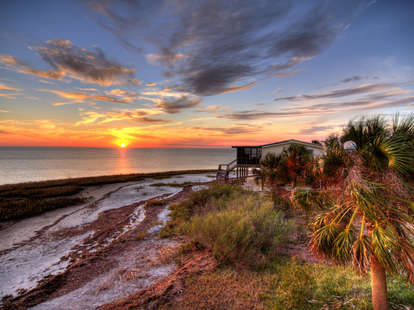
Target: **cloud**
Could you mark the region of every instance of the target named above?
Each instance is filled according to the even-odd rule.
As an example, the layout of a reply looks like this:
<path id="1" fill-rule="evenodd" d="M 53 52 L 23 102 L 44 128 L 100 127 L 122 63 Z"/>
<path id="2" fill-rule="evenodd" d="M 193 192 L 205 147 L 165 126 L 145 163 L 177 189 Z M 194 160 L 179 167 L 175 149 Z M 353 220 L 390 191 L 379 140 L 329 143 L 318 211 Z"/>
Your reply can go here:
<path id="1" fill-rule="evenodd" d="M 172 114 L 178 113 L 182 111 L 180 110 L 196 107 L 202 102 L 202 99 L 197 97 L 183 96 L 180 97 L 172 100 L 162 99 L 158 102 L 156 106 L 167 113 Z"/>
<path id="2" fill-rule="evenodd" d="M 4 97 L 10 99 L 15 99 L 16 96 L 21 94 L 19 92 L 23 90 L 21 89 L 12 87 L 2 83 L 0 83 L 0 97 Z"/>
<path id="3" fill-rule="evenodd" d="M 155 82 L 149 82 L 151 83 L 146 83 L 147 88 L 148 87 L 152 87 L 157 85 L 157 83 Z"/>
<path id="4" fill-rule="evenodd" d="M 255 133 L 261 131 L 261 128 L 257 127 L 245 126 L 233 126 L 231 127 L 194 127 L 191 129 L 202 131 L 206 131 L 210 133 L 213 132 L 211 133 L 230 135 L 248 134 Z"/>
<path id="5" fill-rule="evenodd" d="M 376 84 L 363 84 L 356 87 L 334 90 L 327 92 L 316 94 L 306 94 L 294 96 L 284 97 L 275 98 L 274 101 L 290 101 L 311 100 L 315 99 L 336 98 L 343 97 L 361 94 L 376 91 L 380 91 L 394 86 L 397 84 L 385 83 L 380 83 Z"/>
<path id="6" fill-rule="evenodd" d="M 66 103 L 63 102 L 55 103 L 56 106 L 67 104 L 76 103 L 90 102 L 90 100 L 93 100 L 106 102 L 123 103 L 127 103 L 131 102 L 130 100 L 122 99 L 121 100 L 116 98 L 112 96 L 103 95 L 87 93 L 88 92 L 74 92 L 54 90 L 43 89 L 39 89 L 39 91 L 48 92 L 55 94 L 62 98 L 70 100 L 70 102 L 66 102 Z"/>
<path id="7" fill-rule="evenodd" d="M 300 134 L 308 135 L 313 134 L 320 132 L 329 131 L 327 130 L 331 131 L 335 126 L 311 126 L 313 127 L 305 128 L 300 130 L 299 133 Z"/>
<path id="8" fill-rule="evenodd" d="M 0 113 L 8 113 L 10 111 L 6 110 L 0 110 Z"/>
<path id="9" fill-rule="evenodd" d="M 146 55 L 146 58 L 149 63 L 153 65 L 157 65 L 172 66 L 178 61 L 182 59 L 187 57 L 186 55 L 178 53 L 171 53 L 170 51 L 166 50 L 163 55 L 149 54 Z"/>
<path id="10" fill-rule="evenodd" d="M 276 73 L 275 76 L 282 77 L 289 77 L 294 76 L 300 73 L 301 72 L 303 71 L 300 70 L 296 70 L 298 71 L 288 72 L 284 72 Z"/>
<path id="11" fill-rule="evenodd" d="M 216 105 L 211 105 L 209 106 L 208 106 L 204 108 L 196 110 L 196 112 L 209 112 L 209 113 L 218 111 L 220 108 L 220 106 Z"/>
<path id="12" fill-rule="evenodd" d="M 0 90 L 7 90 L 16 91 L 20 91 L 21 89 L 16 88 L 0 83 Z"/>
<path id="13" fill-rule="evenodd" d="M 41 46 L 31 47 L 31 49 L 36 51 L 42 59 L 53 68 L 50 70 L 38 70 L 9 55 L 0 55 L 0 61 L 7 67 L 21 73 L 30 74 L 43 78 L 55 80 L 60 80 L 66 76 L 88 83 L 93 83 L 101 86 L 122 85 L 128 84 L 131 85 L 139 85 L 142 83 L 134 78 L 135 73 L 135 69 L 126 67 L 121 65 L 115 61 L 108 59 L 100 48 L 94 47 L 95 51 L 89 51 L 83 48 L 78 47 L 68 40 L 62 40 L 54 39 L 49 41 L 44 42 Z"/>
<path id="14" fill-rule="evenodd" d="M 343 83 L 347 83 L 355 81 L 359 81 L 363 78 L 360 76 L 351 76 L 353 77 L 344 78 L 346 79 L 342 80 Z"/>
<path id="15" fill-rule="evenodd" d="M 161 112 L 147 109 L 136 109 L 134 110 L 124 110 L 116 112 L 109 112 L 101 113 L 93 111 L 85 111 L 81 113 L 82 120 L 77 122 L 75 126 L 85 125 L 95 123 L 100 123 L 100 124 L 113 122 L 116 121 L 122 121 L 126 120 L 141 123 L 154 124 L 170 122 L 167 120 L 154 118 L 151 116 L 159 115 Z"/>
<path id="16" fill-rule="evenodd" d="M 258 84 L 255 82 L 251 82 L 244 85 L 232 87 L 225 88 L 220 91 L 220 93 L 224 93 L 235 92 L 243 90 L 246 90 L 254 87 Z"/>
<path id="17" fill-rule="evenodd" d="M 410 102 L 410 96 L 405 98 L 395 99 L 395 97 L 412 93 L 413 91 L 409 90 L 397 89 L 393 89 L 388 91 L 366 95 L 358 98 L 354 100 L 346 101 L 338 101 L 340 102 L 330 101 L 328 102 L 309 105 L 303 105 L 296 107 L 291 108 L 292 110 L 299 109 L 311 111 L 317 109 L 322 112 L 325 111 L 339 110 L 343 110 L 348 108 L 355 109 L 370 109 L 379 105 L 379 104 L 388 105 L 397 105 L 395 104 L 403 105 Z M 393 100 L 380 103 L 382 101 L 391 99 Z"/>
<path id="18" fill-rule="evenodd" d="M 319 54 L 328 47 L 358 13 L 368 4 L 364 1 L 352 1 L 351 5 L 321 1 L 314 6 L 303 6 L 302 14 L 290 14 L 292 5 L 286 1 L 265 0 L 258 2 L 241 0 L 231 1 L 182 1 L 156 2 L 144 5 L 139 1 L 118 2 L 109 0 L 104 2 L 90 1 L 90 6 L 98 15 L 99 23 L 123 39 L 137 38 L 137 40 L 145 40 L 154 46 L 157 52 L 148 54 L 147 58 L 150 62 L 164 65 L 166 76 L 180 78 L 184 89 L 193 94 L 206 96 L 213 95 L 228 91 L 235 82 L 242 83 L 258 75 L 283 75 L 296 73 L 285 71 Z M 243 90 L 235 88 L 231 91 Z"/>
<path id="19" fill-rule="evenodd" d="M 266 119 L 270 118 L 285 117 L 300 116 L 303 114 L 296 112 L 298 111 L 282 112 L 276 112 L 254 111 L 240 111 L 234 113 L 222 115 L 218 116 L 218 118 L 224 118 L 236 120 L 247 120 Z"/>

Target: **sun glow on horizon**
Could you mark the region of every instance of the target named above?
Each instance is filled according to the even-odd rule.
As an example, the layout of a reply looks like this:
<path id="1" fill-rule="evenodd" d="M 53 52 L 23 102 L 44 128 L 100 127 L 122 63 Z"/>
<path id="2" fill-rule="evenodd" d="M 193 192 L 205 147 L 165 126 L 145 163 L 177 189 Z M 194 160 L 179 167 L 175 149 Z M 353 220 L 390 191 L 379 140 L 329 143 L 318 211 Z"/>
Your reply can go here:
<path id="1" fill-rule="evenodd" d="M 125 148 L 126 147 L 126 143 L 125 142 L 121 142 L 120 145 L 121 148 Z"/>

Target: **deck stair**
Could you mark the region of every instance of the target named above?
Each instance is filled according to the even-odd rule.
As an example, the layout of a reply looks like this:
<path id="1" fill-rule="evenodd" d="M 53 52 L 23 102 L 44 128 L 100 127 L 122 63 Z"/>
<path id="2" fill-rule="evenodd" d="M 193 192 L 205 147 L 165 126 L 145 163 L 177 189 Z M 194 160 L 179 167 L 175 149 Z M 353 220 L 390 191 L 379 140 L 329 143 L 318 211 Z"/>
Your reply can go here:
<path id="1" fill-rule="evenodd" d="M 236 159 L 227 164 L 220 164 L 218 167 L 217 173 L 216 176 L 216 180 L 219 182 L 226 182 L 228 181 L 230 172 L 237 168 L 237 161 Z"/>

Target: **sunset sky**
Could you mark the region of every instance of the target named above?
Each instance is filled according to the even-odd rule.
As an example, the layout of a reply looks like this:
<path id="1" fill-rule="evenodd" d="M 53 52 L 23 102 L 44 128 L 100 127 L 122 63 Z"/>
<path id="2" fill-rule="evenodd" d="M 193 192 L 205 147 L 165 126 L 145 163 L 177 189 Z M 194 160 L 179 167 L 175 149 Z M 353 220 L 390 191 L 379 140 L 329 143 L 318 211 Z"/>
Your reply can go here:
<path id="1" fill-rule="evenodd" d="M 2 1 L 0 14 L 0 146 L 83 146 L 114 147 L 124 143 L 129 147 L 226 147 L 239 144 L 262 144 L 290 138 L 305 140 L 322 139 L 332 132 L 338 132 L 351 119 L 365 115 L 414 112 L 414 1 L 265 1 L 184 1 L 180 0 L 150 1 L 14 1 Z"/>

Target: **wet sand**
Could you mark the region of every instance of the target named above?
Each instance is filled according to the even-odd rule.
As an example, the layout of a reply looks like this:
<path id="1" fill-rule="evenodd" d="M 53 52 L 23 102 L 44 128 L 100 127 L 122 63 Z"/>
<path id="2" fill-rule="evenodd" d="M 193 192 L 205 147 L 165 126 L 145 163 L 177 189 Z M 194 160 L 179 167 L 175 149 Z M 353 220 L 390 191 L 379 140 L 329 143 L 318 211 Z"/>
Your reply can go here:
<path id="1" fill-rule="evenodd" d="M 160 180 L 146 179 L 142 181 L 104 185 L 87 188 L 77 195 L 90 198 L 86 204 L 55 210 L 39 216 L 3 224 L 0 233 L 0 298 L 4 298 L 2 308 L 17 307 L 39 309 L 95 309 L 99 306 L 112 302 L 148 287 L 175 271 L 176 267 L 172 261 L 163 259 L 165 250 L 179 245 L 180 240 L 158 239 L 157 233 L 168 219 L 168 204 L 183 198 L 193 190 L 199 190 L 202 186 L 188 186 L 184 188 L 173 186 L 149 186 L 154 183 L 210 182 L 214 178 L 205 174 L 190 174 L 176 176 Z M 149 207 L 145 206 L 146 201 L 155 198 L 165 200 L 166 205 Z"/>

